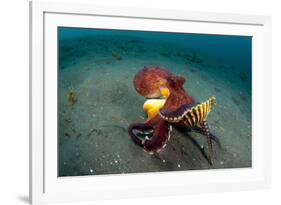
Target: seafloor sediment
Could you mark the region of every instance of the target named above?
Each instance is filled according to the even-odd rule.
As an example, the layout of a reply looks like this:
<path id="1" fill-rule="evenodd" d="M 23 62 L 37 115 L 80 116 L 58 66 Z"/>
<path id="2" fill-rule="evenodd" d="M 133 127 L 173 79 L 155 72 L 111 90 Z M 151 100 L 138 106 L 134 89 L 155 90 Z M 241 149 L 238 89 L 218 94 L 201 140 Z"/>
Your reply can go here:
<path id="1" fill-rule="evenodd" d="M 59 146 L 59 176 L 71 176 L 109 174 L 148 172 L 228 168 L 251 167 L 251 79 L 231 66 L 196 51 L 172 46 L 167 43 L 136 38 L 88 37 L 71 40 L 63 40 L 59 42 L 58 119 L 59 130 L 58 134 Z M 170 140 L 165 148 L 157 155 L 150 155 L 146 153 L 130 139 L 126 129 L 131 122 L 143 122 L 146 118 L 142 108 L 145 99 L 135 91 L 132 83 L 134 75 L 145 66 L 161 66 L 168 69 L 176 75 L 183 75 L 186 79 L 185 90 L 199 101 L 203 101 L 214 95 L 218 101 L 207 119 L 212 133 L 218 136 L 222 147 L 214 143 L 214 166 L 210 166 L 205 155 L 207 150 L 205 137 L 193 132 L 185 133 L 174 128 Z M 74 92 L 74 99 L 69 98 L 69 91 Z"/>

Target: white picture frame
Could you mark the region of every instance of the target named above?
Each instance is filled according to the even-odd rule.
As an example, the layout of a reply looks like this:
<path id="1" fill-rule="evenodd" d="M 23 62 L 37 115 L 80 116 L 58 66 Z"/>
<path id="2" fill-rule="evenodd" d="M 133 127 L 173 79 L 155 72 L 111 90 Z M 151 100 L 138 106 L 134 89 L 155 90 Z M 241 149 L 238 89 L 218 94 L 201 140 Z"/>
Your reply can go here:
<path id="1" fill-rule="evenodd" d="M 30 203 L 39 204 L 54 202 L 66 202 L 133 197 L 155 196 L 226 191 L 233 191 L 266 188 L 271 187 L 271 108 L 267 106 L 271 104 L 271 18 L 264 16 L 229 14 L 167 10 L 144 8 L 133 8 L 113 7 L 82 4 L 37 1 L 30 3 L 30 130 Z M 118 175 L 93 176 L 85 177 L 57 177 L 57 157 L 56 138 L 57 128 L 55 123 L 57 115 L 57 101 L 56 97 L 57 81 L 56 63 L 57 49 L 56 43 L 57 34 L 55 29 L 59 26 L 72 26 L 92 28 L 112 28 L 138 30 L 165 31 L 190 32 L 195 33 L 252 35 L 254 40 L 253 47 L 253 132 L 252 159 L 253 163 L 251 168 L 237 169 L 173 172 Z"/>

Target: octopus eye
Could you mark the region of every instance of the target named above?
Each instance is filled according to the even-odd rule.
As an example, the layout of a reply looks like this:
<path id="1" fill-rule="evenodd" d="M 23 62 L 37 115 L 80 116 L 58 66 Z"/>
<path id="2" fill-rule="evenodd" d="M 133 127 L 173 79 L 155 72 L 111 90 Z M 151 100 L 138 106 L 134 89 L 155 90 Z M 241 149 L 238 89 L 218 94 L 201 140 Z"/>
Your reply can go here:
<path id="1" fill-rule="evenodd" d="M 179 85 L 180 86 L 182 86 L 185 82 L 185 78 L 181 76 L 171 76 L 167 79 L 167 84 L 168 82 L 169 86 L 174 88 Z"/>
<path id="2" fill-rule="evenodd" d="M 176 79 L 175 78 L 171 78 L 169 79 L 168 80 L 168 84 L 172 87 L 176 87 Z"/>

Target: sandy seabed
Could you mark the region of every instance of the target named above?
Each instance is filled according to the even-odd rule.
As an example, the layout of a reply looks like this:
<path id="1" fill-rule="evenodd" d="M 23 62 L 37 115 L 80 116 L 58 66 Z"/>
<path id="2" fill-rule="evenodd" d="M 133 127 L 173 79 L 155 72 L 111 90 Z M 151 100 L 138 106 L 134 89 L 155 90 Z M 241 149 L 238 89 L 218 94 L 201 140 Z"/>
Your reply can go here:
<path id="1" fill-rule="evenodd" d="M 70 176 L 93 175 L 149 172 L 230 168 L 251 167 L 251 78 L 245 74 L 238 72 L 235 68 L 224 63 L 217 59 L 213 59 L 195 50 L 173 46 L 168 43 L 139 38 L 90 37 L 71 40 L 63 40 L 59 42 L 58 116 L 59 164 L 59 176 Z M 133 76 L 145 66 L 159 66 L 168 69 L 176 75 L 183 75 L 186 79 L 185 90 L 198 101 L 204 101 L 214 95 L 217 100 L 216 105 L 208 117 L 209 124 L 211 132 L 219 138 L 221 146 L 214 142 L 214 165 L 210 166 L 205 156 L 207 149 L 206 137 L 194 132 L 182 132 L 174 128 L 170 140 L 165 148 L 157 155 L 150 155 L 144 152 L 142 148 L 133 143 L 127 132 L 127 128 L 130 123 L 145 121 L 146 116 L 142 108 L 145 99 L 134 90 L 133 83 Z M 77 102 L 72 105 L 69 101 L 68 95 L 71 90 L 77 95 Z"/>

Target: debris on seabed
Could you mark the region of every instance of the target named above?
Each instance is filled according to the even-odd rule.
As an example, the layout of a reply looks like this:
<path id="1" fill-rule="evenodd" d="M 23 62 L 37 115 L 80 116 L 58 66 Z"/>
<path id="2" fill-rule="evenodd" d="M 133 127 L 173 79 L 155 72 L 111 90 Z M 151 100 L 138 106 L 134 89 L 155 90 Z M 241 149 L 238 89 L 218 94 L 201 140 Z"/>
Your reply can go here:
<path id="1" fill-rule="evenodd" d="M 165 159 L 161 160 L 164 162 L 162 163 L 165 163 Z"/>
<path id="2" fill-rule="evenodd" d="M 90 169 L 90 172 L 93 173 L 93 169 Z"/>
<path id="3" fill-rule="evenodd" d="M 177 165 L 179 169 L 181 166 L 179 163 L 178 165 Z"/>
<path id="4" fill-rule="evenodd" d="M 114 160 L 115 164 L 119 162 L 116 160 Z"/>

